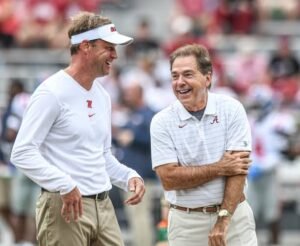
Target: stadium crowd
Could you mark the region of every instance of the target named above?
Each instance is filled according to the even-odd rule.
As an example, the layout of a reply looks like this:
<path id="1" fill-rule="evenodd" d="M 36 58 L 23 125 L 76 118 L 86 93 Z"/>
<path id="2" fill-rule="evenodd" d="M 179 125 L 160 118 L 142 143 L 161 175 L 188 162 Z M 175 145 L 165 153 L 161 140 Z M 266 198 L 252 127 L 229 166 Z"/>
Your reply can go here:
<path id="1" fill-rule="evenodd" d="M 198 43 L 205 45 L 213 57 L 213 82 L 211 90 L 220 93 L 225 93 L 240 100 L 246 108 L 253 130 L 253 163 L 249 175 L 249 200 L 258 221 L 263 220 L 270 232 L 270 244 L 280 245 L 280 222 L 283 206 L 280 189 L 273 189 L 279 185 L 278 173 L 283 165 L 300 166 L 300 62 L 298 54 L 292 48 L 293 36 L 287 35 L 274 36 L 277 46 L 268 52 L 260 52 L 253 42 L 247 41 L 235 50 L 225 52 L 216 45 L 219 36 L 268 36 L 260 26 L 268 21 L 300 20 L 300 1 L 296 0 L 283 1 L 265 0 L 176 0 L 169 14 L 169 28 L 172 35 L 162 39 L 153 35 L 151 19 L 141 17 L 134 30 L 134 43 L 121 50 L 122 62 L 114 64 L 110 75 L 99 79 L 111 96 L 113 113 L 112 118 L 114 152 L 121 162 L 135 164 L 134 168 L 142 175 L 149 190 L 144 206 L 140 206 L 133 212 L 141 214 L 132 216 L 133 211 L 123 211 L 122 201 L 126 197 L 113 190 L 111 194 L 116 203 L 116 207 L 122 210 L 118 215 L 120 220 L 124 213 L 128 214 L 126 225 L 132 229 L 132 245 L 152 246 L 156 240 L 156 225 L 160 219 L 156 203 L 162 194 L 159 182 L 151 168 L 149 126 L 152 116 L 175 100 L 171 88 L 168 55 L 183 44 Z M 30 91 L 26 91 L 26 78 L 11 78 L 7 84 L 7 103 L 1 111 L 1 128 L 0 189 L 1 193 L 0 202 L 1 215 L 0 220 L 0 245 L 4 238 L 1 229 L 4 225 L 12 232 L 11 240 L 23 246 L 35 245 L 34 230 L 34 203 L 40 189 L 20 175 L 9 162 L 10 151 L 24 111 Z M 102 4 L 109 2 L 116 5 L 121 1 L 103 0 L 0 0 L 0 47 L 4 49 L 25 48 L 65 49 L 69 45 L 66 33 L 69 17 L 80 10 L 101 12 Z M 267 211 L 263 208 L 272 208 Z"/>

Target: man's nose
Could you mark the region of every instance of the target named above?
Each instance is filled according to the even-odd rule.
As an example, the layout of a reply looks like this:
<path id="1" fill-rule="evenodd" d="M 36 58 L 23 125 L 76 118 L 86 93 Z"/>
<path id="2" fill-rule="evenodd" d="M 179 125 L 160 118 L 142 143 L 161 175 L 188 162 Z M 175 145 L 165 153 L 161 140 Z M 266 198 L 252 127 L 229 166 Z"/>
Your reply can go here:
<path id="1" fill-rule="evenodd" d="M 115 50 L 111 52 L 111 56 L 113 59 L 117 59 L 118 58 L 117 51 Z"/>
<path id="2" fill-rule="evenodd" d="M 181 74 L 178 78 L 177 84 L 178 82 L 179 86 L 181 84 L 185 84 L 185 81 L 183 76 Z"/>

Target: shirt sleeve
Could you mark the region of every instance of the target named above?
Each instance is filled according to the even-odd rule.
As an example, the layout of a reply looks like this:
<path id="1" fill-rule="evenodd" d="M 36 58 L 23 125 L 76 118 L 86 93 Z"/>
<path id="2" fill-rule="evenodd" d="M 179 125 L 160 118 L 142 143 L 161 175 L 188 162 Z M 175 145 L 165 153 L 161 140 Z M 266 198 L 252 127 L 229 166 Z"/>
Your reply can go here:
<path id="1" fill-rule="evenodd" d="M 128 191 L 128 183 L 130 179 L 134 177 L 138 177 L 142 179 L 141 177 L 136 171 L 121 163 L 112 155 L 111 148 L 111 116 L 111 112 L 110 101 L 108 98 L 109 102 L 109 113 L 108 111 L 109 118 L 109 122 L 110 130 L 107 135 L 104 145 L 104 156 L 106 164 L 106 169 L 109 176 L 112 184 L 126 191 Z"/>
<path id="2" fill-rule="evenodd" d="M 151 148 L 152 168 L 154 169 L 158 166 L 170 163 L 177 163 L 178 161 L 176 150 L 172 138 L 166 128 L 164 119 L 163 119 L 157 115 L 155 116 L 154 116 L 151 122 L 150 130 L 151 140 Z"/>
<path id="3" fill-rule="evenodd" d="M 245 109 L 244 108 L 240 102 L 237 102 L 236 109 L 233 114 L 232 118 L 229 122 L 227 132 L 227 137 L 226 150 L 239 151 L 251 151 L 252 146 L 251 135 L 250 124 L 249 124 Z"/>
<path id="4" fill-rule="evenodd" d="M 58 168 L 47 161 L 42 155 L 40 151 L 40 148 L 56 120 L 60 112 L 60 107 L 56 98 L 52 93 L 45 89 L 41 89 L 33 94 L 23 118 L 22 123 L 12 150 L 11 158 L 11 162 L 27 176 L 42 187 L 50 191 L 59 191 L 61 194 L 65 194 L 71 191 L 76 185 L 70 176 L 63 172 Z"/>

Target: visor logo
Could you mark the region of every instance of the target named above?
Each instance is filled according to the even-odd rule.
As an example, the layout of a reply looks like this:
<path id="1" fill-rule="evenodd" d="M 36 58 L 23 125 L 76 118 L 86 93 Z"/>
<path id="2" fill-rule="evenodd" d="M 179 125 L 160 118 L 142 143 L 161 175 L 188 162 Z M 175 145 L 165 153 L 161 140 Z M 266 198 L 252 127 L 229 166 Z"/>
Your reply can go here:
<path id="1" fill-rule="evenodd" d="M 114 27 L 112 27 L 110 28 L 111 32 L 115 32 L 116 30 L 116 28 Z"/>

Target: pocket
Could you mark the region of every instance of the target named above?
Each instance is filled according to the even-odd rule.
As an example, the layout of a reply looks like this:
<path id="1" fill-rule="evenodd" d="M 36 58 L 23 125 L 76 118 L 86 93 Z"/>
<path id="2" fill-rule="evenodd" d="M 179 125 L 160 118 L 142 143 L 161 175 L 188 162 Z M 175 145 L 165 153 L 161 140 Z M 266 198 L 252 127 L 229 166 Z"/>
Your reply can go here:
<path id="1" fill-rule="evenodd" d="M 249 224 L 251 229 L 255 230 L 256 228 L 254 215 L 252 210 L 250 206 L 247 201 L 243 201 L 245 202 L 244 206 L 246 206 L 248 213 L 248 218 Z"/>
<path id="2" fill-rule="evenodd" d="M 47 198 L 47 194 L 44 193 L 46 192 L 41 192 L 38 197 L 36 204 L 36 209 L 38 209 L 42 207 L 45 202 L 45 201 Z"/>
<path id="3" fill-rule="evenodd" d="M 174 225 L 173 224 L 173 217 L 174 213 L 173 215 L 174 211 L 171 209 L 170 208 L 168 215 L 168 226 L 167 230 L 168 234 L 168 239 L 170 240 L 174 239 L 172 235 L 175 233 L 172 233 Z"/>
<path id="4" fill-rule="evenodd" d="M 239 204 L 232 218 L 232 220 L 230 228 L 230 234 L 233 236 L 231 240 L 235 240 L 234 239 L 235 238 L 240 241 L 235 245 L 246 245 L 248 246 L 257 245 L 257 242 L 255 228 L 255 223 L 253 213 L 247 201 L 243 201 L 243 202 Z"/>
<path id="5" fill-rule="evenodd" d="M 43 224 L 44 219 L 47 217 L 48 206 L 49 202 L 48 203 L 49 198 L 48 193 L 44 192 L 42 192 L 39 196 L 36 203 L 36 220 L 37 234 L 37 238 L 40 238 L 41 234 L 45 228 L 45 224 Z"/>

